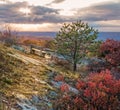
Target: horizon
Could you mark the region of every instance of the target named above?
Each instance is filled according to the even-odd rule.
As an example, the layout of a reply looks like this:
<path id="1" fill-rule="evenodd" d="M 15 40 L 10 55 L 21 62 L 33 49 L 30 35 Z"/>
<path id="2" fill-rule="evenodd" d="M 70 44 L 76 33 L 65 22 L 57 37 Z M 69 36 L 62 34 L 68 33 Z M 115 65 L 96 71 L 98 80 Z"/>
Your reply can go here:
<path id="1" fill-rule="evenodd" d="M 58 32 L 18 32 L 18 35 L 23 36 L 31 37 L 36 38 L 42 38 L 40 37 L 45 38 L 55 38 L 57 33 Z M 109 38 L 109 39 L 120 40 L 120 32 L 99 32 L 98 34 L 98 38 L 96 39 L 101 40 L 105 40 Z"/>
<path id="2" fill-rule="evenodd" d="M 22 1 L 16 0 L 0 0 L 0 30 L 4 30 L 4 26 L 6 25 L 10 26 L 13 30 L 25 32 L 28 31 L 39 32 L 37 31 L 44 32 L 48 32 L 59 31 L 63 24 L 64 23 L 69 23 L 74 22 L 78 20 L 81 20 L 86 23 L 86 22 L 92 27 L 96 29 L 100 32 L 120 32 L 120 11 L 119 13 L 120 7 L 120 1 L 118 0 L 85 0 L 87 1 L 79 0 L 70 0 L 72 1 L 66 0 L 39 0 L 41 1 L 35 0 L 20 0 Z"/>
<path id="3" fill-rule="evenodd" d="M 12 30 L 11 28 L 11 32 L 13 32 L 14 34 L 14 32 L 18 33 L 21 32 L 19 33 L 24 32 L 22 33 L 27 32 L 31 32 L 29 33 L 34 32 L 32 33 L 36 32 L 37 34 L 37 32 L 44 33 L 51 32 L 55 32 L 56 33 L 60 31 L 38 31 L 40 30 L 36 31 L 29 31 L 31 30 L 26 31 L 22 31 Z M 99 31 L 98 29 L 98 33 L 102 33 L 100 32 L 105 33 L 109 32 L 108 33 L 114 32 L 112 33 L 120 33 L 120 31 Z M 6 31 L 4 30 L 0 30 L 0 32 Z"/>

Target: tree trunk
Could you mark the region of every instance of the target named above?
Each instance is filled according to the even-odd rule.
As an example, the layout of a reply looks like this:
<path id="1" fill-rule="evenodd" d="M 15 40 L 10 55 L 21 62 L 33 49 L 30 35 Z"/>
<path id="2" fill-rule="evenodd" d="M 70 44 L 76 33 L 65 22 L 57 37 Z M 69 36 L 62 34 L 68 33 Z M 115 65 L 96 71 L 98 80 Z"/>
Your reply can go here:
<path id="1" fill-rule="evenodd" d="M 76 60 L 77 48 L 77 40 L 75 40 L 75 45 L 74 50 L 73 61 L 74 61 L 73 64 L 73 71 L 76 71 L 77 69 L 77 64 Z"/>
<path id="2" fill-rule="evenodd" d="M 77 69 L 77 64 L 74 60 L 73 69 L 73 71 L 76 71 Z"/>

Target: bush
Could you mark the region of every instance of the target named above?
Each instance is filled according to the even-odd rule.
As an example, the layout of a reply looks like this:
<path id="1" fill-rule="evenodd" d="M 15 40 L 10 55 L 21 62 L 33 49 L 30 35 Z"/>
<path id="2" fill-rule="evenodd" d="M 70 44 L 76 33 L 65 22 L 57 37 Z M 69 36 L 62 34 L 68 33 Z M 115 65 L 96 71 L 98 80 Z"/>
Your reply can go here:
<path id="1" fill-rule="evenodd" d="M 64 81 L 64 79 L 63 75 L 59 75 L 55 76 L 55 81 Z"/>
<path id="2" fill-rule="evenodd" d="M 101 44 L 100 50 L 103 56 L 111 65 L 117 67 L 115 66 L 120 66 L 120 56 L 119 58 L 120 54 L 120 41 L 116 41 L 112 39 L 107 39 L 106 41 Z"/>
<path id="3" fill-rule="evenodd" d="M 116 80 L 111 74 L 109 70 L 108 70 L 98 73 L 94 74 L 90 74 L 86 80 L 87 81 L 84 81 L 78 80 L 76 84 L 76 88 L 80 91 L 79 92 L 78 94 L 72 94 L 66 91 L 64 92 L 62 92 L 62 97 L 56 101 L 55 104 L 55 109 L 58 110 L 58 109 L 63 110 L 120 110 L 120 80 Z M 63 88 L 61 89 L 64 90 L 63 87 L 66 89 L 66 86 L 61 87 Z"/>

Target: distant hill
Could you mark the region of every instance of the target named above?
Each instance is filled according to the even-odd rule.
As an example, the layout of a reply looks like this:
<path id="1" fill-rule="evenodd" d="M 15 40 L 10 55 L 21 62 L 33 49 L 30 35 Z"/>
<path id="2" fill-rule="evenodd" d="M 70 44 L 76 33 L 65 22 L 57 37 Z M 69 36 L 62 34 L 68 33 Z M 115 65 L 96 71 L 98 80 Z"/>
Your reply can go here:
<path id="1" fill-rule="evenodd" d="M 101 40 L 105 40 L 109 38 L 110 39 L 120 40 L 120 32 L 100 32 L 98 36 L 98 39 Z"/>
<path id="2" fill-rule="evenodd" d="M 35 37 L 50 37 L 55 38 L 56 34 L 56 32 L 18 32 L 18 35 L 26 36 Z"/>
<path id="3" fill-rule="evenodd" d="M 39 38 L 43 37 L 41 38 L 45 37 L 50 38 L 48 37 L 55 38 L 57 33 L 58 32 L 19 32 L 18 35 L 26 36 L 33 37 L 39 37 L 37 38 L 41 37 Z M 99 32 L 98 39 L 101 40 L 106 40 L 107 38 L 111 39 L 120 40 L 120 32 Z"/>

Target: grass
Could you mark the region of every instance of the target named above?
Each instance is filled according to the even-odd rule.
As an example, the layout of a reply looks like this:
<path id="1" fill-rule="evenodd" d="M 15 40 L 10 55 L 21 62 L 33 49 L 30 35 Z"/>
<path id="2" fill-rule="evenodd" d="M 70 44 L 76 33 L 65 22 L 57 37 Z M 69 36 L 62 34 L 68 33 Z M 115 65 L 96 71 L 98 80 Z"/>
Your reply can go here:
<path id="1" fill-rule="evenodd" d="M 42 58 L 41 57 L 29 54 L 26 54 L 0 44 L 0 82 L 0 92 L 6 96 L 7 97 L 13 97 L 15 98 L 17 94 L 21 94 L 26 96 L 29 97 L 32 95 L 45 96 L 50 90 L 59 91 L 52 87 L 51 88 L 50 81 L 53 80 L 54 80 L 54 76 L 58 74 L 62 74 L 65 78 L 66 82 L 71 83 L 71 81 L 75 82 L 76 80 L 77 79 L 81 77 L 80 74 L 73 73 L 73 72 L 58 65 L 51 66 L 47 63 L 46 59 Z M 9 53 L 13 54 L 18 53 L 28 57 L 36 59 L 42 62 L 41 63 L 40 65 L 27 64 L 29 65 L 23 63 L 22 61 L 18 60 L 7 55 L 7 53 Z M 50 76 L 51 71 L 52 72 L 54 73 L 53 76 Z M 42 83 L 45 82 L 47 83 Z"/>

